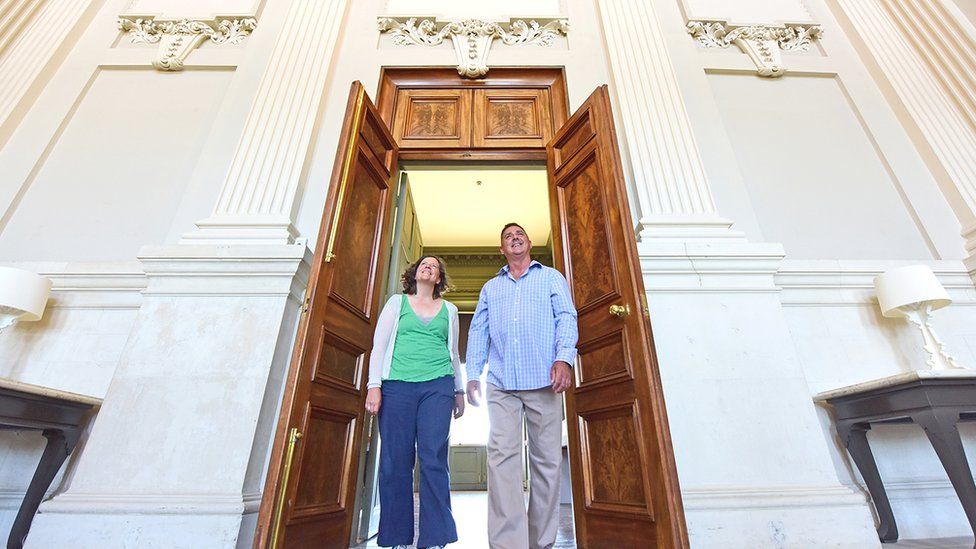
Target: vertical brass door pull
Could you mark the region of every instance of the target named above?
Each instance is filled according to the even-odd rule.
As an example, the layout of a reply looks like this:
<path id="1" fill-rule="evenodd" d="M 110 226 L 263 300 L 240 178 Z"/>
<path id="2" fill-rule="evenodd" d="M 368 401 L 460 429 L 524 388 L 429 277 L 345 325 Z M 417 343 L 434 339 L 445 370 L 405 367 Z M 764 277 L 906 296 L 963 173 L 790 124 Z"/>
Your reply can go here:
<path id="1" fill-rule="evenodd" d="M 282 475 L 279 486 L 277 501 L 274 514 L 271 543 L 271 549 L 277 549 L 279 540 L 281 524 L 284 510 L 286 492 L 293 460 L 295 447 L 302 434 L 297 428 L 293 427 L 289 432 L 286 454 Z"/>

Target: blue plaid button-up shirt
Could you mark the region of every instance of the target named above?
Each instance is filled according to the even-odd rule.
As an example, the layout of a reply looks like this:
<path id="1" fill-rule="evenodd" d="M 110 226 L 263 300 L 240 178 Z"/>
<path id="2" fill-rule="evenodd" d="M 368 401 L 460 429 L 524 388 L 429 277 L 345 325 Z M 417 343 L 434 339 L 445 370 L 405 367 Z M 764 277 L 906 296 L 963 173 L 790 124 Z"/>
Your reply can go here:
<path id="1" fill-rule="evenodd" d="M 560 272 L 533 260 L 526 272 L 517 280 L 512 277 L 506 264 L 482 289 L 468 335 L 466 369 L 468 380 L 478 380 L 487 360 L 488 366 L 487 381 L 505 390 L 533 390 L 551 385 L 550 372 L 553 363 L 558 360 L 574 365 L 578 338 L 577 315 L 566 280 Z"/>

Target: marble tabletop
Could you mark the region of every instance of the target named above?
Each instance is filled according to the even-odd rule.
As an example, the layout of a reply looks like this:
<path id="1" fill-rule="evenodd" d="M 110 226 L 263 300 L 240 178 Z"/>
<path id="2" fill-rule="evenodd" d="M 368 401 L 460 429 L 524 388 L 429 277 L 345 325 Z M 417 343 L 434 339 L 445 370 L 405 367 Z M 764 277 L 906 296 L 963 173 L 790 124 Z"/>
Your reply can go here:
<path id="1" fill-rule="evenodd" d="M 863 382 L 848 386 L 819 393 L 813 397 L 815 401 L 822 402 L 839 397 L 861 393 L 882 388 L 925 379 L 955 379 L 976 378 L 976 370 L 959 369 L 957 370 L 921 370 L 906 372 L 887 377 Z"/>
<path id="2" fill-rule="evenodd" d="M 0 377 L 0 388 L 18 391 L 29 394 L 57 399 L 84 404 L 95 407 L 99 406 L 102 402 L 102 399 L 70 392 L 59 390 L 54 388 L 25 383 L 8 378 Z"/>

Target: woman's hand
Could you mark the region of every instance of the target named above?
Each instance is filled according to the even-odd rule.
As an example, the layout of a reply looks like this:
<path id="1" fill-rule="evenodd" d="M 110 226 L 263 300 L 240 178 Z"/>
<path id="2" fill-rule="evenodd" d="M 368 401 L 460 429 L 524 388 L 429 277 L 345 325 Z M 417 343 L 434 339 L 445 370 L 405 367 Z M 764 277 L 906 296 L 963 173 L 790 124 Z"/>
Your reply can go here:
<path id="1" fill-rule="evenodd" d="M 457 419 L 463 415 L 465 407 L 465 396 L 462 392 L 461 394 L 455 394 L 454 418 Z"/>
<path id="2" fill-rule="evenodd" d="M 382 398 L 381 389 L 377 387 L 368 389 L 365 406 L 366 411 L 371 414 L 377 414 L 380 408 Z"/>

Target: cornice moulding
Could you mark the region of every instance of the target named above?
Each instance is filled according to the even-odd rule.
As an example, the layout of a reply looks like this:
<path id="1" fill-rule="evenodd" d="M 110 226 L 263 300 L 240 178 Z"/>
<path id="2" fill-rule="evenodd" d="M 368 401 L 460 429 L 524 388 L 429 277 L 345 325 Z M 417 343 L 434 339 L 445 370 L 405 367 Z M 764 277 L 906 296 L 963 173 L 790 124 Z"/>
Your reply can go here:
<path id="1" fill-rule="evenodd" d="M 865 495 L 861 492 L 840 484 L 831 485 L 748 487 L 737 487 L 713 486 L 682 488 L 682 497 L 685 510 L 704 511 L 734 509 L 756 509 L 810 507 L 861 506 L 866 500 Z"/>
<path id="2" fill-rule="evenodd" d="M 144 246 L 138 255 L 147 277 L 147 285 L 143 295 L 182 296 L 200 295 L 245 296 L 289 296 L 300 301 L 308 283 L 312 258 L 312 254 L 303 240 L 294 244 L 286 245 L 182 245 Z"/>
<path id="3" fill-rule="evenodd" d="M 781 300 L 786 306 L 845 306 L 860 305 L 876 307 L 877 302 L 874 278 L 890 268 L 921 263 L 930 266 L 953 300 L 953 306 L 976 306 L 976 289 L 963 263 L 957 260 L 910 261 L 856 260 L 785 260 L 775 276 L 776 285 L 782 289 Z"/>
<path id="4" fill-rule="evenodd" d="M 392 34 L 394 44 L 398 46 L 422 45 L 432 47 L 440 45 L 449 37 L 453 43 L 458 62 L 457 70 L 460 75 L 470 78 L 483 77 L 488 71 L 487 58 L 492 43 L 496 37 L 508 45 L 534 45 L 549 47 L 559 34 L 567 34 L 569 29 L 568 19 L 562 18 L 541 18 L 526 20 L 513 18 L 508 21 L 508 29 L 503 28 L 500 22 L 479 19 L 439 20 L 433 17 L 399 16 L 384 16 L 377 19 L 378 31 Z"/>
<path id="5" fill-rule="evenodd" d="M 780 25 L 759 25 L 737 26 L 722 20 L 690 20 L 687 24 L 687 31 L 705 48 L 727 48 L 733 44 L 749 56 L 756 66 L 758 75 L 766 77 L 779 77 L 786 73 L 786 68 L 783 63 L 781 51 L 808 51 L 814 39 L 822 38 L 823 30 L 819 25 L 804 23 L 788 23 Z"/>
<path id="6" fill-rule="evenodd" d="M 142 302 L 142 293 L 148 282 L 139 262 L 42 262 L 0 262 L 0 265 L 26 269 L 49 279 L 53 282 L 51 299 L 48 303 L 48 308 L 69 309 L 138 309 Z"/>
<path id="7" fill-rule="evenodd" d="M 230 15 L 217 16 L 207 19 L 182 19 L 158 18 L 152 15 L 142 15 L 126 14 L 118 17 L 118 28 L 128 35 L 131 43 L 158 44 L 157 55 L 151 64 L 160 71 L 183 71 L 185 61 L 191 51 L 195 49 L 206 39 L 216 44 L 240 44 L 256 27 L 256 18 Z"/>
<path id="8" fill-rule="evenodd" d="M 260 494 L 147 494 L 124 494 L 80 493 L 66 492 L 42 503 L 44 513 L 61 514 L 129 514 L 162 515 L 237 515 L 256 512 L 260 505 Z"/>

